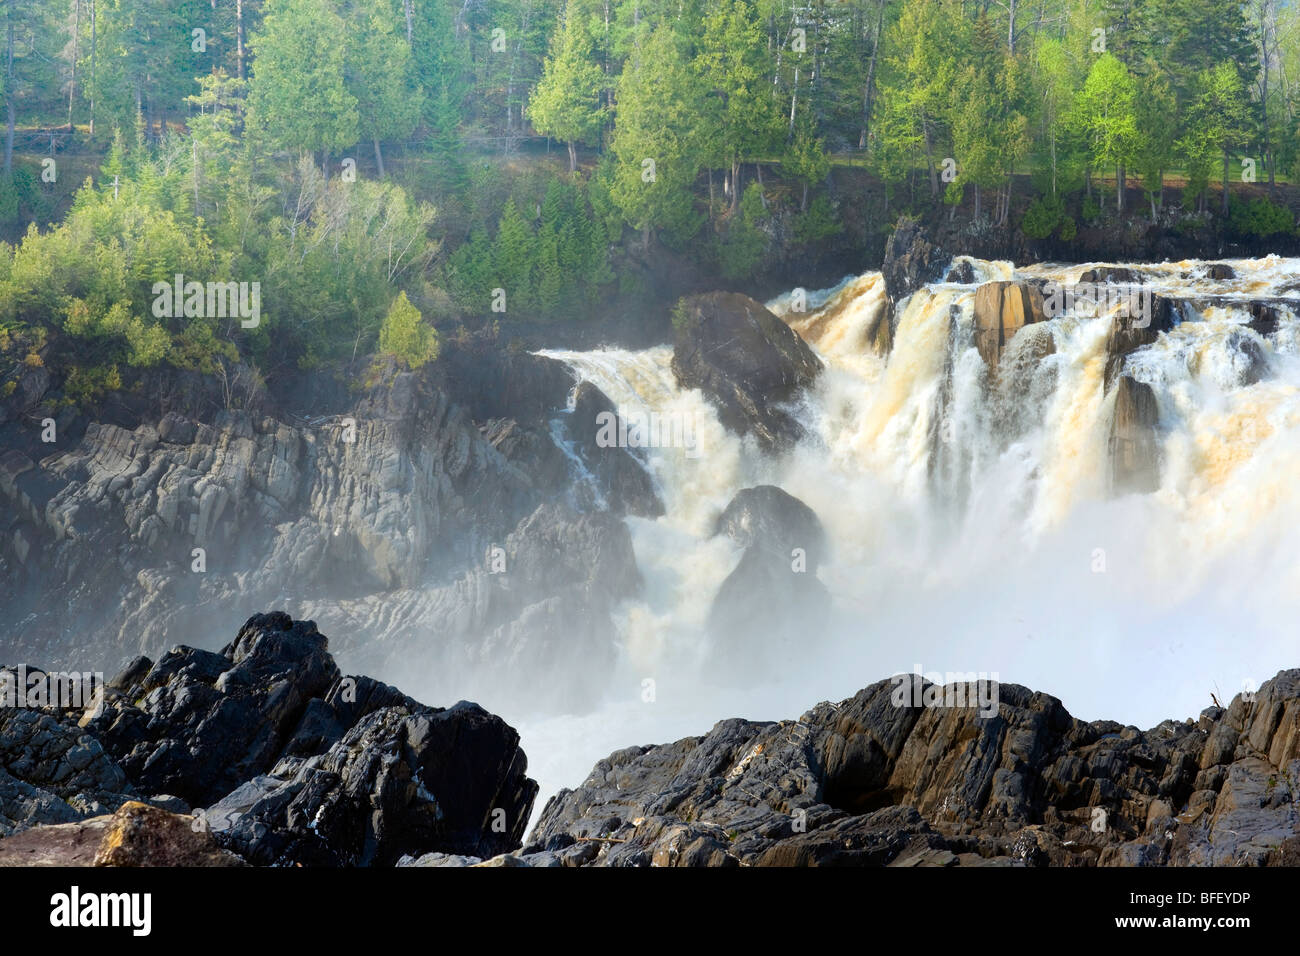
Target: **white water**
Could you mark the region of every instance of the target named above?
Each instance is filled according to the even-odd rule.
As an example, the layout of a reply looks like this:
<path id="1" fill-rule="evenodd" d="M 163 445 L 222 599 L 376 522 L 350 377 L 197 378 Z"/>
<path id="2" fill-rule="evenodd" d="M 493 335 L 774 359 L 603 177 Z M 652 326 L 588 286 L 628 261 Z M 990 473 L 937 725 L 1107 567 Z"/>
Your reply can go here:
<path id="1" fill-rule="evenodd" d="M 1108 316 L 1085 307 L 1047 322 L 1056 350 L 998 406 L 970 340 L 974 287 L 939 283 L 917 292 L 905 306 L 888 359 L 871 352 L 865 336 L 885 304 L 881 276 L 872 272 L 808 297 L 812 314 L 783 316 L 823 358 L 827 368 L 799 411 L 810 437 L 777 459 L 726 432 L 701 394 L 678 390 L 670 369 L 671 350 L 552 352 L 624 409 L 688 415 L 696 424 L 698 452 L 652 448 L 648 454 L 668 512 L 661 520 L 628 519 L 646 592 L 621 606 L 622 664 L 600 712 L 518 723 L 543 796 L 581 782 L 597 760 L 618 748 L 702 734 L 722 717 L 787 718 L 918 664 L 926 671 L 987 672 L 1059 697 L 1077 718 L 1110 718 L 1144 727 L 1199 711 L 1300 662 L 1297 622 L 1300 564 L 1300 324 L 1292 314 L 1268 340 L 1242 327 L 1250 315 L 1234 305 L 1209 309 L 1129 358 L 1128 372 L 1154 388 L 1160 411 L 1161 481 L 1156 493 L 1115 498 L 1107 491 L 1107 430 L 1114 398 L 1102 389 Z M 833 553 L 819 573 L 835 600 L 833 628 L 808 636 L 802 658 L 760 685 L 734 686 L 725 672 L 706 670 L 704 621 L 715 592 L 740 557 L 728 541 L 709 537 L 714 520 L 738 489 L 775 483 L 813 507 L 828 531 Z M 1197 261 L 1141 266 L 1153 291 L 1180 298 L 1201 294 L 1269 296 L 1300 275 L 1300 260 L 1233 261 L 1239 279 L 1211 283 Z M 975 261 L 980 281 L 1024 275 L 1074 282 L 1087 266 L 1026 268 Z M 1256 385 L 1240 384 L 1242 336 L 1262 346 L 1270 372 Z M 945 421 L 935 420 L 947 363 L 953 369 Z M 768 304 L 783 315 L 790 297 Z"/>

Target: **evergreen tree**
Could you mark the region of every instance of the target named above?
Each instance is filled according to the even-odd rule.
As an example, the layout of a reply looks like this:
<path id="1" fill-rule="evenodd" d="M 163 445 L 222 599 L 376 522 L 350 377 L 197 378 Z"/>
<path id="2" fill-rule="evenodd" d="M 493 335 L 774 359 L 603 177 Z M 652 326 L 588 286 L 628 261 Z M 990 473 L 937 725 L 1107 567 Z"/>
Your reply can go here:
<path id="1" fill-rule="evenodd" d="M 347 25 L 326 0 L 267 0 L 262 29 L 252 37 L 251 47 L 255 58 L 249 89 L 249 121 L 255 130 L 277 148 L 310 152 L 340 150 L 357 143 L 359 118 L 356 97 L 346 88 L 344 52 L 348 44 Z"/>
<path id="2" fill-rule="evenodd" d="M 492 258 L 498 284 L 506 293 L 507 310 L 526 311 L 534 306 L 536 299 L 535 239 L 530 224 L 523 218 L 513 197 L 505 203 L 498 225 Z"/>
<path id="3" fill-rule="evenodd" d="M 577 0 L 569 0 L 562 29 L 553 37 L 551 54 L 547 59 L 540 79 L 529 101 L 528 114 L 538 132 L 565 141 L 568 147 L 570 172 L 577 170 L 576 144 L 592 145 L 597 140 L 607 112 L 599 102 L 605 80 L 600 67 L 591 60 L 593 43 Z"/>

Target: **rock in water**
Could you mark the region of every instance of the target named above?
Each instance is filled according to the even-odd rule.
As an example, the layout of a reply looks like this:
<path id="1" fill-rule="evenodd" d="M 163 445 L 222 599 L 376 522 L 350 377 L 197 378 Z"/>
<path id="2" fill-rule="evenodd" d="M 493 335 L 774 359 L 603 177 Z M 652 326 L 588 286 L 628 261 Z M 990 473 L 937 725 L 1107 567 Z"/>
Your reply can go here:
<path id="1" fill-rule="evenodd" d="M 1079 283 L 1100 284 L 1119 284 L 1123 285 L 1140 283 L 1144 281 L 1145 277 L 1140 271 L 1129 267 L 1119 266 L 1099 266 L 1084 271 L 1079 278 Z"/>
<path id="2" fill-rule="evenodd" d="M 977 280 L 971 260 L 964 258 L 959 261 L 954 261 L 943 278 L 945 282 L 964 284 L 974 284 Z"/>
<path id="3" fill-rule="evenodd" d="M 717 292 L 685 298 L 674 320 L 676 332 L 672 369 L 680 388 L 701 389 L 718 408 L 722 424 L 738 434 L 753 434 L 764 448 L 775 449 L 789 446 L 802 435 L 802 427 L 780 405 L 794 400 L 801 389 L 811 384 L 823 367 L 811 350 L 788 326 L 758 302 L 743 295 Z"/>
<path id="4" fill-rule="evenodd" d="M 830 603 L 829 596 L 815 572 L 826 555 L 826 536 L 821 522 L 807 505 L 775 486 L 760 486 L 740 491 L 717 520 L 716 533 L 725 534 L 744 550 L 739 564 L 723 582 L 711 608 L 708 623 L 717 676 L 733 679 L 774 675 L 789 666 L 806 642 L 823 630 Z"/>
<path id="5" fill-rule="evenodd" d="M 900 216 L 887 242 L 881 269 L 891 309 L 921 286 L 939 279 L 951 257 L 932 241 L 928 233 L 916 218 Z M 948 281 L 965 281 L 959 278 Z"/>
<path id="6" fill-rule="evenodd" d="M 1111 467 L 1111 488 L 1116 493 L 1147 493 L 1155 491 L 1159 486 L 1158 442 L 1156 432 L 1158 409 L 1155 393 L 1150 386 L 1123 374 L 1116 385 L 1114 410 L 1108 444 Z"/>
<path id="7" fill-rule="evenodd" d="M 1131 314 L 1128 308 L 1122 306 L 1113 319 L 1106 346 L 1107 361 L 1105 369 L 1105 386 L 1108 391 L 1119 375 L 1129 354 L 1141 347 L 1152 344 L 1157 340 L 1160 334 L 1172 330 L 1180 319 L 1181 303 L 1159 295 L 1149 295 L 1146 314 Z"/>
<path id="8" fill-rule="evenodd" d="M 999 281 L 982 284 L 976 291 L 974 303 L 975 345 L 990 370 L 997 370 L 1004 349 L 1018 331 L 1028 325 L 1044 321 L 1045 315 L 1043 295 L 1037 286 L 1023 281 Z"/>
<path id="9" fill-rule="evenodd" d="M 584 381 L 576 385 L 569 424 L 578 451 L 610 510 L 619 515 L 629 514 L 644 517 L 658 517 L 665 513 L 647 466 L 630 449 L 601 441 L 602 422 L 612 421 L 617 429 L 618 418 L 616 406 L 600 389 L 590 382 Z M 639 433 L 637 438 L 645 448 L 662 437 Z M 685 437 L 668 434 L 667 441 L 684 441 Z M 639 424 L 642 432 L 649 431 L 649 421 Z"/>

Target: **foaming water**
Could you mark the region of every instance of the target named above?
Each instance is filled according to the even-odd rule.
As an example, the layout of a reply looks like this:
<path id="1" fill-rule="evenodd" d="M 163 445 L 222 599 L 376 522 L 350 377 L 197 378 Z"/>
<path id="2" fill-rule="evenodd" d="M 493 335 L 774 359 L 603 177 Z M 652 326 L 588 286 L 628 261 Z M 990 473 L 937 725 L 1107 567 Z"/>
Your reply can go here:
<path id="1" fill-rule="evenodd" d="M 791 313 L 792 294 L 768 304 L 819 353 L 826 368 L 797 411 L 808 435 L 798 446 L 775 458 L 724 430 L 703 395 L 676 387 L 666 346 L 643 351 L 547 352 L 602 389 L 622 409 L 690 415 L 698 437 L 698 450 L 649 449 L 649 462 L 668 511 L 660 520 L 628 519 L 646 589 L 620 607 L 621 663 L 604 708 L 594 714 L 521 721 L 521 733 L 544 793 L 580 782 L 597 759 L 621 747 L 703 733 L 722 717 L 783 718 L 919 664 L 926 670 L 984 672 L 1054 694 L 1080 719 L 1110 718 L 1145 727 L 1189 715 L 1300 662 L 1295 626 L 1300 575 L 1300 338 L 1300 295 L 1284 288 L 1300 279 L 1300 259 L 1231 260 L 1237 278 L 1211 281 L 1206 262 L 1137 265 L 1150 292 L 1187 302 L 1177 326 L 1128 358 L 1125 372 L 1153 389 L 1159 410 L 1160 483 L 1154 493 L 1113 497 L 1108 488 L 1108 435 L 1115 395 L 1103 381 L 1111 310 L 1083 305 L 1047 321 L 1034 335 L 1050 336 L 1051 351 L 1020 378 L 992 386 L 973 342 L 975 285 L 935 282 L 903 302 L 888 352 L 876 345 L 887 307 L 880 273 L 852 277 L 829 289 L 804 294 L 807 312 Z M 834 600 L 833 625 L 807 638 L 803 653 L 760 685 L 736 686 L 724 663 L 710 665 L 705 620 L 717 589 L 739 560 L 739 551 L 711 533 L 717 516 L 738 490 L 760 483 L 775 483 L 813 507 L 828 531 L 832 553 L 818 573 Z M 1019 278 L 1075 283 L 1092 264 L 1015 268 L 1009 263 L 968 260 L 978 281 Z M 1267 336 L 1247 327 L 1250 299 L 1278 304 L 1279 327 Z"/>

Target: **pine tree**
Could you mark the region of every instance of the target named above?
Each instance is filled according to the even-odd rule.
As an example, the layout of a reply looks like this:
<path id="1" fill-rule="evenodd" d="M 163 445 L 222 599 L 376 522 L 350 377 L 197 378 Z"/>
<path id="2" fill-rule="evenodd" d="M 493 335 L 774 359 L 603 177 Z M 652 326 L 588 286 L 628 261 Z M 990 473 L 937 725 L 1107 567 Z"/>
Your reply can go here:
<path id="1" fill-rule="evenodd" d="M 344 52 L 348 37 L 346 24 L 326 0 L 268 0 L 261 30 L 252 37 L 251 47 L 255 56 L 248 100 L 249 123 L 258 133 L 278 148 L 310 152 L 339 150 L 357 143 L 359 118 L 356 97 L 346 88 Z"/>
<path id="2" fill-rule="evenodd" d="M 567 143 L 570 172 L 577 169 L 576 144 L 592 145 L 597 141 L 607 110 L 599 103 L 604 84 L 604 76 L 599 66 L 592 60 L 593 42 L 577 0 L 569 0 L 561 30 L 552 37 L 551 52 L 545 63 L 542 76 L 529 101 L 528 115 L 539 132 Z"/>
<path id="3" fill-rule="evenodd" d="M 502 211 L 493 250 L 493 262 L 498 283 L 506 292 L 508 309 L 516 312 L 529 310 L 536 301 L 535 276 L 535 239 L 530 224 L 524 220 L 512 196 L 506 203 Z"/>
<path id="4" fill-rule="evenodd" d="M 412 132 L 420 116 L 423 93 L 415 84 L 410 49 L 404 37 L 399 35 L 391 19 L 372 12 L 370 6 L 362 6 L 350 12 L 348 28 L 353 41 L 345 55 L 347 89 L 356 99 L 360 135 L 372 143 L 378 173 L 381 178 L 386 174 L 380 140 L 404 138 Z"/>
<path id="5" fill-rule="evenodd" d="M 611 147 L 616 159 L 609 193 L 629 224 L 641 231 L 643 244 L 648 244 L 652 230 L 664 228 L 680 239 L 691 236 L 700 226 L 694 210 L 693 186 L 704 161 L 711 131 L 706 119 L 704 93 L 699 77 L 683 52 L 683 43 L 668 24 L 661 24 L 651 32 L 625 65 L 618 87 L 618 113 Z"/>
<path id="6" fill-rule="evenodd" d="M 435 330 L 424 322 L 419 310 L 410 303 L 404 290 L 395 299 L 381 325 L 379 336 L 379 350 L 400 360 L 413 370 L 417 370 L 427 363 L 436 359 L 439 353 L 439 342 Z"/>

